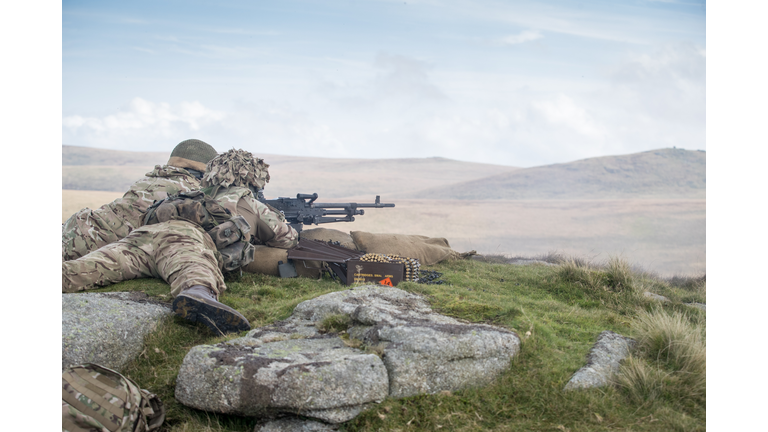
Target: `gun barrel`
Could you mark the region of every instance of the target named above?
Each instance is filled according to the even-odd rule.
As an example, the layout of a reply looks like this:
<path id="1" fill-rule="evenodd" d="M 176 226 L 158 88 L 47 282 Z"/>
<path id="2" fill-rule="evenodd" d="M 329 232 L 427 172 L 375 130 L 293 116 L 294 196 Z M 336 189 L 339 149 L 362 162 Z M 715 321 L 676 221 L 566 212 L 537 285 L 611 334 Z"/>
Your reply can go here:
<path id="1" fill-rule="evenodd" d="M 316 208 L 344 208 L 348 207 L 355 208 L 378 208 L 395 207 L 395 203 L 315 203 L 312 205 Z"/>

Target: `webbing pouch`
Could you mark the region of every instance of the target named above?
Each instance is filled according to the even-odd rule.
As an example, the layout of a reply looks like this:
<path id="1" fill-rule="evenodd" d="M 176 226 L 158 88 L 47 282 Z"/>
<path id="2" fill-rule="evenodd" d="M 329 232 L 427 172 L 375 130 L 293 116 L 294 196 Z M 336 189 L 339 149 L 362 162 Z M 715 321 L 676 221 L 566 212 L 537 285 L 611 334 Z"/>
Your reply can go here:
<path id="1" fill-rule="evenodd" d="M 216 245 L 217 249 L 222 249 L 242 239 L 245 239 L 250 231 L 250 226 L 243 216 L 239 215 L 207 231 Z"/>
<path id="2" fill-rule="evenodd" d="M 239 241 L 218 251 L 222 255 L 225 271 L 232 271 L 249 264 L 253 261 L 255 249 L 252 244 L 243 241 Z"/>

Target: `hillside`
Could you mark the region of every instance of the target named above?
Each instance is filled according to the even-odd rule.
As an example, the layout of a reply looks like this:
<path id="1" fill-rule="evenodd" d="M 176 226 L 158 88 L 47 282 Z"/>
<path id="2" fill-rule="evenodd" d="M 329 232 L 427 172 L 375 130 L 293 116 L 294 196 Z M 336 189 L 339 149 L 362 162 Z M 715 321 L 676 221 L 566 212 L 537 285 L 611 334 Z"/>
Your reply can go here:
<path id="1" fill-rule="evenodd" d="M 702 199 L 706 197 L 706 152 L 679 149 L 660 149 L 627 155 L 598 157 L 571 162 L 516 170 L 490 176 L 480 179 L 399 195 L 395 198 L 416 198 L 426 196 L 443 199 L 487 199 L 504 200 L 533 199 L 616 199 L 639 198 L 669 198 Z"/>
<path id="2" fill-rule="evenodd" d="M 633 154 L 592 158 L 566 163 L 527 168 L 465 162 L 441 158 L 380 159 L 353 159 L 323 158 L 260 154 L 270 166 L 271 181 L 266 188 L 267 197 L 292 196 L 299 192 L 306 193 L 317 192 L 324 199 L 381 195 L 383 199 L 458 199 L 462 200 L 577 199 L 606 199 L 663 198 L 704 199 L 706 194 L 706 152 L 677 149 L 660 149 Z M 166 152 L 132 152 L 69 146 L 62 146 L 62 190 L 123 191 L 157 164 L 165 164 L 170 154 Z"/>
<path id="3" fill-rule="evenodd" d="M 396 288 L 424 296 L 434 311 L 471 323 L 493 324 L 514 331 L 523 339 L 521 351 L 496 381 L 483 387 L 401 398 L 388 397 L 342 426 L 343 431 L 639 431 L 706 431 L 706 372 L 704 360 L 682 370 L 667 354 L 662 344 L 654 351 L 638 351 L 623 377 L 639 376 L 634 381 L 623 379 L 620 385 L 580 391 L 563 391 L 565 384 L 584 363 L 598 335 L 605 330 L 635 337 L 643 330 L 641 318 L 654 309 L 655 322 L 680 323 L 667 333 L 672 339 L 669 346 L 681 351 L 694 360 L 705 359 L 706 311 L 684 304 L 706 302 L 706 283 L 704 278 L 667 281 L 651 278 L 645 274 L 632 274 L 620 266 L 606 268 L 547 265 L 510 265 L 489 256 L 486 262 L 475 260 L 447 261 L 428 268 L 441 274 L 442 285 L 431 285 L 402 282 Z M 121 372 L 160 397 L 167 409 L 165 430 L 197 432 L 250 432 L 259 430 L 261 418 L 212 413 L 186 407 L 175 397 L 179 373 L 183 360 L 193 346 L 216 344 L 242 335 L 218 337 L 201 324 L 192 324 L 177 316 L 161 323 L 156 331 L 145 339 L 145 350 Z M 287 319 L 300 302 L 350 288 L 331 279 L 285 278 L 246 273 L 229 279 L 223 300 L 244 315 L 255 329 Z M 136 279 L 96 290 L 101 292 L 143 291 L 154 300 L 168 302 L 171 298 L 167 284 L 157 279 Z M 661 303 L 642 295 L 645 289 L 671 300 Z M 325 334 L 333 338 L 338 329 Z"/>
<path id="4" fill-rule="evenodd" d="M 267 197 L 293 196 L 297 193 L 319 193 L 323 200 L 345 197 L 382 195 L 383 200 L 395 193 L 407 193 L 426 188 L 438 188 L 442 185 L 479 179 L 488 176 L 516 170 L 516 167 L 466 162 L 442 158 L 378 159 L 338 159 L 288 156 L 256 153 L 270 165 L 271 182 L 266 186 Z M 170 153 L 154 152 L 130 152 L 70 146 L 62 146 L 62 188 L 68 190 L 125 191 L 133 183 L 156 165 L 166 163 Z"/>
<path id="5" fill-rule="evenodd" d="M 152 167 L 157 164 L 161 164 L 166 162 L 170 156 L 170 152 L 140 152 L 124 151 L 64 145 L 62 148 L 62 166 L 85 166 L 89 165 L 102 166 L 131 166 Z"/>
<path id="6" fill-rule="evenodd" d="M 705 153 L 673 149 L 666 149 L 623 156 L 610 156 L 554 165 L 522 169 L 497 165 L 477 164 L 439 158 L 360 160 L 261 155 L 270 165 L 271 180 L 266 189 L 266 197 L 293 196 L 297 193 L 319 193 L 321 201 L 346 201 L 369 202 L 378 194 L 383 201 L 396 203 L 396 208 L 367 211 L 353 223 L 336 223 L 323 226 L 347 232 L 353 230 L 423 235 L 447 238 L 456 250 L 475 250 L 483 254 L 534 255 L 555 251 L 601 260 L 620 255 L 645 268 L 664 275 L 705 273 L 706 267 L 706 230 Z M 135 153 L 64 146 L 62 160 L 73 165 L 63 166 L 62 221 L 83 207 L 96 208 L 118 197 L 156 164 L 167 162 L 168 153 Z M 93 152 L 93 161 L 86 158 Z"/>

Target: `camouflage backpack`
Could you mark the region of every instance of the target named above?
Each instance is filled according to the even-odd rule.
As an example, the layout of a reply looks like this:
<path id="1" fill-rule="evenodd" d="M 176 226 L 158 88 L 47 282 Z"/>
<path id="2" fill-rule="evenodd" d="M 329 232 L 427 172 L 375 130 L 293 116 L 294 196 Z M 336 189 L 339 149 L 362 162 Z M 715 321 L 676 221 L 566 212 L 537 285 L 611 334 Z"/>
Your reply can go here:
<path id="1" fill-rule="evenodd" d="M 190 191 L 171 195 L 164 199 L 155 201 L 147 210 L 144 220 L 144 225 L 159 223 L 174 219 L 180 219 L 198 224 L 210 235 L 223 259 L 225 272 L 235 270 L 252 262 L 254 257 L 254 246 L 245 240 L 249 236 L 251 228 L 249 223 L 240 215 L 233 217 L 230 211 L 205 194 L 201 191 Z"/>
<path id="2" fill-rule="evenodd" d="M 138 386 L 135 382 L 115 371 L 98 365 L 91 363 L 67 368 L 62 375 L 62 406 L 62 432 L 143 432 L 157 430 L 165 419 L 165 410 L 159 398 Z"/>

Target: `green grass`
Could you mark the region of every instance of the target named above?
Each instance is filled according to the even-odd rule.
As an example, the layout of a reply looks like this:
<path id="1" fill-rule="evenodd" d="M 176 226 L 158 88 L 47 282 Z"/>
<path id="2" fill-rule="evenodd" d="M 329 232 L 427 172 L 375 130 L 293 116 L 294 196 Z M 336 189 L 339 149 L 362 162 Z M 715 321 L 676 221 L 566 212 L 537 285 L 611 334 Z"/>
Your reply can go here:
<path id="1" fill-rule="evenodd" d="M 523 341 L 520 353 L 514 358 L 509 369 L 492 384 L 483 388 L 387 400 L 342 426 L 345 431 L 423 431 L 440 430 L 477 431 L 491 430 L 502 431 L 685 430 L 705 430 L 705 387 L 697 388 L 703 397 L 680 396 L 702 382 L 686 378 L 679 364 L 669 359 L 651 360 L 653 351 L 644 348 L 629 364 L 648 379 L 631 388 L 620 385 L 599 389 L 565 392 L 561 390 L 574 372 L 584 365 L 586 355 L 599 333 L 606 329 L 640 338 L 642 317 L 662 313 L 673 317 L 682 315 L 686 324 L 696 329 L 705 326 L 705 312 L 682 303 L 692 301 L 705 303 L 705 282 L 667 280 L 634 271 L 619 259 L 602 266 L 579 262 L 554 266 L 519 266 L 470 260 L 447 262 L 427 268 L 443 273 L 444 285 L 425 285 L 403 282 L 397 288 L 424 295 L 436 311 L 468 321 L 488 323 L 516 330 Z M 169 409 L 164 431 L 252 431 L 257 419 L 207 413 L 182 406 L 173 399 L 176 375 L 186 352 L 195 345 L 213 343 L 240 336 L 216 337 L 205 327 L 175 317 L 167 320 L 147 339 L 145 352 L 125 370 L 128 376 L 159 395 Z M 300 301 L 347 288 L 331 280 L 289 279 L 249 274 L 227 278 L 228 290 L 220 300 L 244 313 L 254 328 L 287 318 Z M 170 301 L 167 285 L 158 280 L 144 279 L 114 285 L 100 291 L 143 290 L 156 299 Z M 342 332 L 347 323 L 335 316 L 324 323 L 328 331 Z M 645 289 L 670 297 L 671 301 L 662 304 L 641 296 Z"/>

